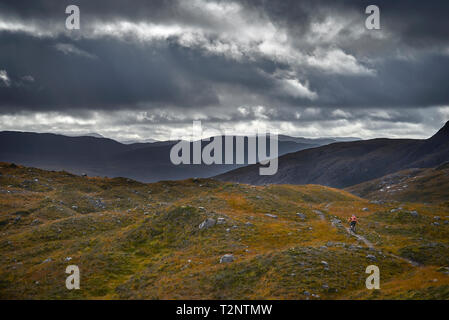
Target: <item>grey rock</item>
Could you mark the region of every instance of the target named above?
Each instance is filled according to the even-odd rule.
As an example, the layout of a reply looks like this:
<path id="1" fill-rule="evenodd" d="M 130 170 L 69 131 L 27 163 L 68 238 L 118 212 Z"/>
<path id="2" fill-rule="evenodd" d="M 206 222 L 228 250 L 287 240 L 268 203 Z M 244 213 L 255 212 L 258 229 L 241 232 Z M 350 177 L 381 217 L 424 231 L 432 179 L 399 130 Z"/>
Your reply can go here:
<path id="1" fill-rule="evenodd" d="M 278 218 L 276 215 L 272 214 L 264 214 L 267 216 L 273 218 Z"/>
<path id="2" fill-rule="evenodd" d="M 377 261 L 377 260 L 376 256 L 372 255 L 368 255 L 365 257 L 369 260 L 373 261 Z"/>
<path id="3" fill-rule="evenodd" d="M 298 213 L 295 214 L 301 219 L 306 219 L 306 215 L 303 213 L 298 212 Z"/>
<path id="4" fill-rule="evenodd" d="M 335 218 L 331 220 L 331 224 L 335 226 L 337 226 L 341 224 L 341 220 Z"/>
<path id="5" fill-rule="evenodd" d="M 229 263 L 234 261 L 234 256 L 231 254 L 226 254 L 220 258 L 220 263 Z"/>
<path id="6" fill-rule="evenodd" d="M 199 229 L 206 229 L 212 227 L 216 224 L 216 220 L 212 218 L 207 218 L 206 220 L 202 222 L 199 226 Z"/>
<path id="7" fill-rule="evenodd" d="M 412 215 L 414 217 L 418 217 L 419 215 L 417 211 L 411 211 L 409 212 L 411 216 Z"/>

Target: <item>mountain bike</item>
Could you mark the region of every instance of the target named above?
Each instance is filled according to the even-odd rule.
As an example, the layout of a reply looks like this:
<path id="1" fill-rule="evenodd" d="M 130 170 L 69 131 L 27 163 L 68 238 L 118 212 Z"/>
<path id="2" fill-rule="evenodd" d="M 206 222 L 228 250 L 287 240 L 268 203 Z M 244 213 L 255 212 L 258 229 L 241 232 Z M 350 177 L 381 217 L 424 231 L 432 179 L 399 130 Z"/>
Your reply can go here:
<path id="1" fill-rule="evenodd" d="M 356 223 L 351 223 L 350 226 L 350 231 L 354 233 L 356 233 Z"/>

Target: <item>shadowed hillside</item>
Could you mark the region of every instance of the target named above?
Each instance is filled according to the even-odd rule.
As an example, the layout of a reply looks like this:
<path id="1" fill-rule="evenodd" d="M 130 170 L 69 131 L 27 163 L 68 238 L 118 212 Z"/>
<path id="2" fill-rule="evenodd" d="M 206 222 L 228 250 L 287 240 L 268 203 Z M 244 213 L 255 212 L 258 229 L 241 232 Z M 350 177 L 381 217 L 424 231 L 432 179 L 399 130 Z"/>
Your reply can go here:
<path id="1" fill-rule="evenodd" d="M 275 185 L 261 187 L 203 179 L 145 184 L 123 178 L 108 179 L 83 177 L 64 172 L 52 172 L 0 162 L 0 299 L 78 298 L 161 299 L 340 299 L 344 298 L 449 299 L 449 206 L 388 202 L 370 202 L 340 190 L 314 185 L 301 186 Z M 372 291 L 365 289 L 365 268 L 372 264 L 379 266 L 381 274 L 381 290 Z M 80 290 L 69 291 L 65 287 L 65 269 L 69 264 L 79 266 L 81 275 Z M 357 236 L 347 233 L 345 220 L 353 212 L 361 218 Z"/>
<path id="2" fill-rule="evenodd" d="M 171 141 L 148 143 L 139 143 L 125 144 L 109 139 L 90 136 L 76 137 L 69 137 L 56 134 L 2 131 L 0 135 L 0 160 L 50 170 L 65 170 L 77 174 L 85 173 L 91 176 L 100 176 L 115 177 L 122 176 L 144 182 L 151 182 L 163 180 L 177 180 L 195 177 L 210 177 L 243 166 L 248 163 L 247 155 L 248 142 L 246 137 L 244 145 L 245 164 L 232 164 L 224 165 L 220 164 L 214 165 L 173 165 L 170 159 L 170 150 L 177 141 Z M 335 142 L 335 139 L 310 139 L 281 136 L 279 140 L 278 150 L 280 155 Z M 225 145 L 223 136 L 221 136 L 223 149 Z M 203 141 L 202 147 L 210 142 Z M 234 141 L 234 156 L 236 147 Z M 222 151 L 224 164 L 224 151 Z"/>

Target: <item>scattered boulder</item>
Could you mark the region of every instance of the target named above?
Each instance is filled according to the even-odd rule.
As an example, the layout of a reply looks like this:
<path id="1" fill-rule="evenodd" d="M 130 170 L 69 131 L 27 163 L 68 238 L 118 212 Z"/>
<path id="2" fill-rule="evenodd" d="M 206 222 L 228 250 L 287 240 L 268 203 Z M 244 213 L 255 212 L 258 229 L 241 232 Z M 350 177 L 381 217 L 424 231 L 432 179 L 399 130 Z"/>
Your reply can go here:
<path id="1" fill-rule="evenodd" d="M 199 229 L 206 229 L 212 227 L 216 224 L 216 220 L 212 218 L 207 218 L 206 220 L 202 222 L 199 226 Z"/>
<path id="2" fill-rule="evenodd" d="M 276 215 L 272 214 L 264 214 L 267 216 L 272 218 L 276 218 L 274 219 L 278 218 Z"/>
<path id="3" fill-rule="evenodd" d="M 50 258 L 45 259 L 42 263 L 45 263 L 50 262 L 53 260 Z"/>
<path id="4" fill-rule="evenodd" d="M 321 263 L 323 266 L 328 267 L 328 263 L 325 261 L 321 261 Z"/>
<path id="5" fill-rule="evenodd" d="M 234 261 L 234 256 L 231 254 L 226 254 L 220 258 L 220 263 L 229 263 Z"/>
<path id="6" fill-rule="evenodd" d="M 217 220 L 217 224 L 224 224 L 225 222 L 225 218 L 221 217 L 220 216 Z"/>
<path id="7" fill-rule="evenodd" d="M 73 259 L 71 257 L 67 257 L 63 260 L 66 261 L 70 261 Z"/>
<path id="8" fill-rule="evenodd" d="M 369 208 L 366 208 L 366 207 L 361 210 L 365 212 L 369 211 Z"/>
<path id="9" fill-rule="evenodd" d="M 298 212 L 298 213 L 295 214 L 299 217 L 299 218 L 304 220 L 305 218 L 306 220 L 306 215 L 303 213 Z"/>
<path id="10" fill-rule="evenodd" d="M 369 260 L 373 261 L 377 261 L 377 260 L 376 256 L 372 255 L 368 255 L 365 257 Z"/>
<path id="11" fill-rule="evenodd" d="M 338 226 L 341 225 L 341 221 L 342 220 L 338 219 L 335 218 L 331 220 L 331 224 L 334 226 Z"/>
<path id="12" fill-rule="evenodd" d="M 414 210 L 415 211 L 411 211 L 409 212 L 411 216 L 416 217 L 420 216 L 419 215 L 418 212 Z"/>

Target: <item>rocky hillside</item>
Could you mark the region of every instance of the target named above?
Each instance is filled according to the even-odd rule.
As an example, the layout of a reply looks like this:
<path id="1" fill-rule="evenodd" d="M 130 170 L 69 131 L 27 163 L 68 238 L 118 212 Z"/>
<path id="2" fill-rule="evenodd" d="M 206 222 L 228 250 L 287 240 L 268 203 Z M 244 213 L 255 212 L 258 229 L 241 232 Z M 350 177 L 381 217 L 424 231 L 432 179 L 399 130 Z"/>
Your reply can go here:
<path id="1" fill-rule="evenodd" d="M 381 200 L 390 200 L 416 202 L 445 202 L 449 205 L 449 162 L 441 165 L 435 168 L 425 169 L 411 169 L 405 170 L 370 181 L 347 188 L 346 190 L 357 195 L 368 199 Z"/>
<path id="2" fill-rule="evenodd" d="M 259 164 L 240 168 L 220 175 L 215 178 L 224 181 L 230 181 L 260 185 L 269 183 L 284 184 L 317 184 L 341 188 L 347 187 L 384 176 L 402 170 L 412 168 L 425 168 L 434 167 L 449 160 L 449 120 L 434 136 L 425 140 L 401 139 L 378 139 L 337 143 L 292 153 L 279 157 L 279 170 L 274 176 L 259 176 Z"/>
<path id="3" fill-rule="evenodd" d="M 360 299 L 449 299 L 449 207 L 439 204 L 427 204 L 369 201 L 339 190 L 315 185 L 299 186 L 280 185 L 254 186 L 203 179 L 145 184 L 122 178 L 109 179 L 83 177 L 63 172 L 52 172 L 0 162 L 0 299 L 134 299 L 138 298 L 151 299 Z M 366 266 L 376 264 L 381 271 L 381 290 L 372 291 L 365 289 Z M 65 268 L 69 265 L 78 265 L 81 275 L 80 290 L 67 290 L 65 286 Z M 357 237 L 348 233 L 344 221 L 353 212 L 361 218 Z"/>

